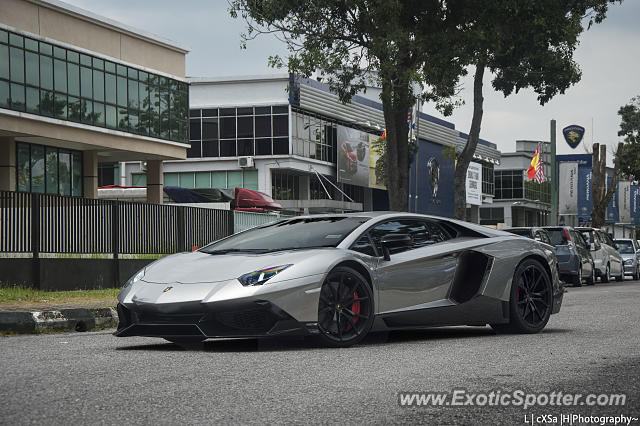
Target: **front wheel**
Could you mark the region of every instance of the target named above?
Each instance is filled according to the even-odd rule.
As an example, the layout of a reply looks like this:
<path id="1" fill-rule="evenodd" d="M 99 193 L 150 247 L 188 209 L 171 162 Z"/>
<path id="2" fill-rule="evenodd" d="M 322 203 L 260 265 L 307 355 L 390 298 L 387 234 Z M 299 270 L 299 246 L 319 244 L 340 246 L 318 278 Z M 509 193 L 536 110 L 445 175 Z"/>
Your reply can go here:
<path id="1" fill-rule="evenodd" d="M 619 282 L 625 281 L 624 280 L 624 268 L 622 264 L 620 267 L 620 275 L 616 277 L 616 281 Z"/>
<path id="2" fill-rule="evenodd" d="M 582 279 L 583 275 L 582 270 L 582 265 L 580 265 L 578 270 L 578 274 L 577 275 L 573 277 L 573 286 L 577 287 L 581 287 L 582 285 Z"/>
<path id="3" fill-rule="evenodd" d="M 640 266 L 638 265 L 637 265 L 633 274 L 632 277 L 633 280 L 639 280 L 640 278 Z"/>
<path id="4" fill-rule="evenodd" d="M 352 268 L 340 266 L 334 269 L 329 273 L 322 286 L 320 293 L 318 311 L 318 326 L 323 343 L 335 347 L 348 347 L 361 341 L 371 329 L 374 318 L 374 312 L 373 293 L 370 286 L 365 278 Z"/>
<path id="5" fill-rule="evenodd" d="M 491 327 L 499 333 L 526 333 L 530 334 L 539 332 L 545 327 L 551 315 L 552 301 L 552 290 L 551 281 L 546 270 L 541 263 L 533 259 L 527 259 L 520 264 L 514 274 L 510 296 L 509 307 L 510 322 L 506 324 L 492 324 Z"/>

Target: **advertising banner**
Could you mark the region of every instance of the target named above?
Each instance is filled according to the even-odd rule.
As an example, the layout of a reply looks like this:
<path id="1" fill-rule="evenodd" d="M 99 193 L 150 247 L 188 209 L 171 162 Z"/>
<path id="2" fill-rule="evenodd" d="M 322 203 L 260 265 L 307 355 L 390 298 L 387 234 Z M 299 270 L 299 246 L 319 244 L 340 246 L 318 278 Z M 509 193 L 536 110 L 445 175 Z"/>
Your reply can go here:
<path id="1" fill-rule="evenodd" d="M 558 213 L 561 215 L 578 215 L 578 162 L 561 162 L 559 165 L 559 196 Z"/>
<path id="2" fill-rule="evenodd" d="M 418 147 L 417 160 L 412 163 L 410 173 L 417 178 L 410 181 L 409 193 L 416 194 L 418 198 L 416 211 L 420 213 L 437 215 L 447 217 L 453 217 L 453 201 L 454 197 L 453 186 L 455 166 L 454 160 L 444 155 L 442 145 L 421 139 L 418 139 Z"/>
<path id="3" fill-rule="evenodd" d="M 473 205 L 482 205 L 482 164 L 475 162 L 470 162 L 468 167 L 466 181 L 466 203 Z"/>
<path id="4" fill-rule="evenodd" d="M 369 170 L 370 166 L 369 153 L 369 134 L 356 129 L 349 128 L 344 126 L 337 126 L 337 178 L 338 182 L 367 187 L 369 184 Z"/>
<path id="5" fill-rule="evenodd" d="M 378 176 L 376 172 L 376 166 L 377 162 L 380 158 L 380 154 L 374 145 L 374 142 L 378 140 L 380 137 L 376 135 L 369 134 L 369 145 L 370 149 L 369 154 L 369 187 L 379 189 L 386 190 L 386 186 L 384 184 L 382 176 Z"/>
<path id="6" fill-rule="evenodd" d="M 593 209 L 592 190 L 592 172 L 591 165 L 585 162 L 579 162 L 578 171 L 579 178 L 578 193 L 578 203 L 579 209 L 578 216 L 587 221 L 591 221 L 591 213 Z"/>
<path id="7" fill-rule="evenodd" d="M 619 222 L 619 218 L 618 199 L 617 191 L 618 190 L 614 191 L 610 202 L 606 210 L 606 222 L 614 223 Z M 609 171 L 607 171 L 607 190 L 612 183 L 612 179 L 609 175 Z"/>
<path id="8" fill-rule="evenodd" d="M 631 220 L 634 225 L 640 225 L 640 185 L 630 185 L 630 198 Z"/>
<path id="9" fill-rule="evenodd" d="M 631 211 L 630 204 L 631 200 L 630 191 L 630 181 L 620 181 L 618 184 L 619 215 L 619 222 L 624 224 L 631 223 Z"/>

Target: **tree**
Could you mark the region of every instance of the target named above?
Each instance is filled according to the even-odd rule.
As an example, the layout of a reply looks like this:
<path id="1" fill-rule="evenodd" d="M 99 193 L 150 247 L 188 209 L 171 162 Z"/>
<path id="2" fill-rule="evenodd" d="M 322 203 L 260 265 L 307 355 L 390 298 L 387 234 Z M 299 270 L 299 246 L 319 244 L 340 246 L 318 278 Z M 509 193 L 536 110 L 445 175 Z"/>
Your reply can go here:
<path id="1" fill-rule="evenodd" d="M 625 144 L 620 148 L 620 168 L 622 173 L 637 180 L 640 179 L 640 95 L 631 99 L 630 103 L 621 107 L 617 112 L 621 117 L 621 122 L 618 136 L 624 136 Z"/>
<path id="2" fill-rule="evenodd" d="M 288 66 L 289 71 L 307 78 L 317 73 L 319 79 L 326 81 L 342 102 L 347 102 L 357 93 L 366 89 L 367 84 L 375 83 L 382 89 L 381 98 L 387 133 L 385 158 L 387 175 L 389 201 L 391 210 L 406 211 L 408 203 L 408 181 L 409 161 L 407 125 L 407 111 L 417 102 L 434 102 L 445 115 L 450 114 L 455 102 L 450 101 L 460 77 L 465 74 L 464 64 L 458 56 L 459 50 L 452 45 L 450 33 L 457 27 L 444 0 L 352 0 L 348 1 L 328 0 L 232 0 L 230 12 L 232 16 L 245 18 L 248 28 L 243 37 L 243 44 L 260 34 L 276 33 L 286 44 L 290 55 L 285 60 L 276 56 L 270 57 L 271 66 Z"/>
<path id="3" fill-rule="evenodd" d="M 467 51 L 461 55 L 474 67 L 473 102 L 473 114 L 467 143 L 458 157 L 454 180 L 454 217 L 464 220 L 466 207 L 466 176 L 468 166 L 476 149 L 480 133 L 483 114 L 483 80 L 486 69 L 492 73 L 492 87 L 507 96 L 524 88 L 531 88 L 538 96 L 538 101 L 542 105 L 580 80 L 581 74 L 578 64 L 572 58 L 578 43 L 578 36 L 583 32 L 585 23 L 588 27 L 605 19 L 609 3 L 616 0 L 539 1 L 507 0 L 451 0 L 448 5 L 462 16 L 457 20 L 464 23 L 460 30 L 459 38 Z"/>
<path id="4" fill-rule="evenodd" d="M 614 169 L 611 184 L 607 189 L 606 162 L 606 152 L 607 146 L 593 143 L 592 166 L 592 196 L 594 207 L 591 213 L 592 222 L 592 226 L 598 228 L 602 227 L 605 223 L 606 217 L 606 209 L 612 198 L 616 189 L 620 174 L 620 154 L 623 144 L 619 143 L 618 148 L 614 156 Z"/>

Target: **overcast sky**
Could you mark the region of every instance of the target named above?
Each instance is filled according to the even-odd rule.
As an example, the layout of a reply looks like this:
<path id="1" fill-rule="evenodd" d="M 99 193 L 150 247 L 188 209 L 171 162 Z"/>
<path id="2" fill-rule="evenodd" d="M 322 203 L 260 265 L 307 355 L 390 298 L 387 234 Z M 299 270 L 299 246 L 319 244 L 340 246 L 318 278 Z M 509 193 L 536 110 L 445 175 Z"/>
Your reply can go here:
<path id="1" fill-rule="evenodd" d="M 542 108 L 532 91 L 524 91 L 506 98 L 492 89 L 490 83 L 491 76 L 485 76 L 485 101 L 481 137 L 496 143 L 502 152 L 514 151 L 516 139 L 549 140 L 549 121 L 553 118 L 557 120 L 558 153 L 585 153 L 585 143 L 591 146 L 591 141 L 615 145 L 619 139 L 617 135 L 620 121 L 616 110 L 640 92 L 640 0 L 625 0 L 624 4 L 611 7 L 607 19 L 583 34 L 575 56 L 583 71 L 582 80 L 563 95 L 559 95 Z M 240 34 L 245 28 L 243 20 L 229 17 L 227 1 L 221 0 L 189 0 L 177 2 L 172 0 L 100 0 L 66 0 L 66 2 L 188 46 L 191 50 L 187 57 L 187 76 L 220 76 L 277 73 L 283 71 L 268 68 L 267 57 L 275 53 L 286 54 L 285 50 L 280 42 L 271 37 L 265 37 L 249 42 L 246 50 L 240 50 Z M 467 104 L 445 119 L 454 123 L 458 130 L 468 132 L 472 114 L 472 80 L 468 77 L 464 82 L 462 96 Z M 586 127 L 583 143 L 573 151 L 563 140 L 560 129 L 572 123 Z M 441 117 L 430 105 L 424 105 L 423 111 Z"/>

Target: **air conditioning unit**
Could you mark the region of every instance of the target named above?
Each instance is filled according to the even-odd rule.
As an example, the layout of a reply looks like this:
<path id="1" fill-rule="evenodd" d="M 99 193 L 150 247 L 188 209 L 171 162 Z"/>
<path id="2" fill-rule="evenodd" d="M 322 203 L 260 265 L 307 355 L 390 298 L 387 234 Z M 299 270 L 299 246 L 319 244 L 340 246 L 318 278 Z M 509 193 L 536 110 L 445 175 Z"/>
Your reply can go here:
<path id="1" fill-rule="evenodd" d="M 254 165 L 254 161 L 253 157 L 249 156 L 240 156 L 242 157 L 238 157 L 238 166 L 242 168 L 246 168 L 253 167 Z"/>

